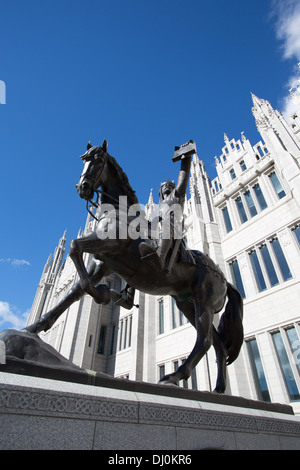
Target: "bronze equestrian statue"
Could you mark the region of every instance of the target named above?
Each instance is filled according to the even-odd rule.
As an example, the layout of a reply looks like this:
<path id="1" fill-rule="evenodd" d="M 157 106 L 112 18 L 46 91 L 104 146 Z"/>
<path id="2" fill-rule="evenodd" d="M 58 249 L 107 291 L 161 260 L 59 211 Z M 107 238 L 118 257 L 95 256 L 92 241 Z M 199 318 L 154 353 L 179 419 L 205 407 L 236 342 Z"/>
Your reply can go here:
<path id="1" fill-rule="evenodd" d="M 141 230 L 141 236 L 136 237 L 124 236 L 124 230 L 118 221 L 123 217 L 119 201 L 127 200 L 128 208 L 134 205 L 138 205 L 138 201 L 126 175 L 117 162 L 107 151 L 107 140 L 100 146 L 92 146 L 89 142 L 86 152 L 81 157 L 84 163 L 84 169 L 77 187 L 80 197 L 97 205 L 93 200 L 95 192 L 99 196 L 101 186 L 101 199 L 99 220 L 95 232 L 71 241 L 69 252 L 79 275 L 79 280 L 71 289 L 64 299 L 32 325 L 28 326 L 25 330 L 34 333 L 48 330 L 68 307 L 88 292 L 98 304 L 107 304 L 112 297 L 122 300 L 116 293 L 111 293 L 109 289 L 101 280 L 112 273 L 116 273 L 127 282 L 127 287 L 123 294 L 125 307 L 128 292 L 133 303 L 134 288 L 152 295 L 170 295 L 175 299 L 177 306 L 195 328 L 197 335 L 195 344 L 189 356 L 175 372 L 164 376 L 159 383 L 177 385 L 180 380 L 188 378 L 195 367 L 213 344 L 216 354 L 218 373 L 215 392 L 224 393 L 226 386 L 226 366 L 235 361 L 239 354 L 243 341 L 243 302 L 240 293 L 234 286 L 227 282 L 220 268 L 207 256 L 197 250 L 185 250 L 182 245 L 178 251 L 168 243 L 167 254 L 158 269 L 151 262 L 151 256 L 145 258 L 143 254 L 149 243 L 148 236 Z M 180 190 L 176 197 L 182 198 L 182 188 L 189 175 L 189 156 L 185 145 L 175 149 L 181 160 L 181 170 L 177 186 Z M 227 297 L 228 300 L 217 329 L 213 323 L 214 315 L 222 311 Z M 93 255 L 91 263 L 85 268 L 82 256 L 86 252 Z M 108 225 L 116 237 L 105 237 Z M 141 220 L 140 212 L 129 218 L 134 223 L 137 219 Z M 160 242 L 152 240 L 152 246 L 159 246 Z M 176 255 L 174 261 L 170 264 L 172 253 Z M 168 273 L 165 266 L 171 266 Z M 169 194 L 177 188 L 173 187 Z"/>

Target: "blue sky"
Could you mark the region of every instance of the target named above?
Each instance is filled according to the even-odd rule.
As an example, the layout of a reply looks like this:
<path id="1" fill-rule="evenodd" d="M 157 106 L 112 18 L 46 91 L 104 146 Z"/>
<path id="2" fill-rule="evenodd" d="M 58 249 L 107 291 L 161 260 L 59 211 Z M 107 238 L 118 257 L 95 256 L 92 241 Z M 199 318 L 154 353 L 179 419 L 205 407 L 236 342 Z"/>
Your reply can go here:
<path id="1" fill-rule="evenodd" d="M 42 270 L 47 258 L 66 229 L 68 242 L 77 235 L 79 228 L 84 226 L 86 215 L 85 204 L 76 193 L 75 186 L 83 169 L 80 157 L 90 139 L 94 145 L 108 139 L 110 153 L 119 161 L 142 203 L 146 203 L 152 187 L 157 201 L 157 190 L 162 180 L 177 178 L 178 166 L 171 161 L 174 147 L 192 138 L 196 141 L 199 157 L 204 161 L 210 178 L 215 178 L 214 155 L 220 155 L 225 131 L 230 138 L 239 139 L 243 130 L 253 145 L 260 139 L 251 112 L 251 91 L 261 98 L 268 99 L 275 108 L 285 113 L 288 91 L 297 74 L 296 65 L 300 60 L 300 3 L 292 0 L 52 0 L 11 0 L 0 3 L 0 42 L 1 46 L 0 79 L 6 84 L 6 104 L 0 104 L 1 195 L 0 200 L 0 329 L 8 327 L 21 328 L 31 307 Z"/>

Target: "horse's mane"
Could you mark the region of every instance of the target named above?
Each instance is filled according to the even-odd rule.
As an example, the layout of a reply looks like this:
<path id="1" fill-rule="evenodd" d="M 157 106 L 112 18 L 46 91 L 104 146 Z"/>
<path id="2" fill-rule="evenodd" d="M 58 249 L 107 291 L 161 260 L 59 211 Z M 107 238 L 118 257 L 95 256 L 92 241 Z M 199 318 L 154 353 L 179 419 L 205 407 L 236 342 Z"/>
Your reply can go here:
<path id="1" fill-rule="evenodd" d="M 135 192 L 132 188 L 130 184 L 127 176 L 114 157 L 109 154 L 108 153 L 108 158 L 107 162 L 111 170 L 116 177 L 119 181 L 124 193 L 128 198 L 128 203 L 131 205 L 136 204 L 138 203 L 138 199 Z"/>

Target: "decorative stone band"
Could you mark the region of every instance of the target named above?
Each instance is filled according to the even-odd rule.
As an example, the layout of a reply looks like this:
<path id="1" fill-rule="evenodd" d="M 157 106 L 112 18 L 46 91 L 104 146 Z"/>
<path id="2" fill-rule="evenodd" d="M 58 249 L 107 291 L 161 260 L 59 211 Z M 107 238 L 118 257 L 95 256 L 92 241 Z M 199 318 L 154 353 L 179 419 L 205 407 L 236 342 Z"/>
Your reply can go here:
<path id="1" fill-rule="evenodd" d="M 163 425 L 181 427 L 199 427 L 209 429 L 240 431 L 258 433 L 262 433 L 300 436 L 300 420 L 291 415 L 270 413 L 270 417 L 263 417 L 268 413 L 257 410 L 245 410 L 232 407 L 193 402 L 186 400 L 174 400 L 179 404 L 173 405 L 174 399 L 162 397 L 161 403 L 153 403 L 153 395 L 147 403 L 147 394 L 139 394 L 144 398 L 136 400 L 136 394 L 130 392 L 134 400 L 126 399 L 109 398 L 109 389 L 106 389 L 105 396 L 94 396 L 40 389 L 0 384 L 0 413 L 11 414 L 23 414 L 52 417 L 90 419 L 97 421 L 114 421 L 131 423 Z M 160 398 L 155 395 L 155 400 L 159 402 Z"/>

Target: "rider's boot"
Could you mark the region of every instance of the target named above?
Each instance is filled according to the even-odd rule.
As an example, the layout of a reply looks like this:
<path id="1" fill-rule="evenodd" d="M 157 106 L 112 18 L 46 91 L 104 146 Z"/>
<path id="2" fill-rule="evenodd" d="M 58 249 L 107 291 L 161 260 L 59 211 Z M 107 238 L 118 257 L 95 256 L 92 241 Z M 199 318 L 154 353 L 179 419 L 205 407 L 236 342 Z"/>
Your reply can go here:
<path id="1" fill-rule="evenodd" d="M 139 249 L 142 259 L 148 259 L 154 265 L 156 269 L 160 271 L 164 270 L 166 262 L 166 258 L 172 244 L 172 239 L 159 239 L 159 247 L 157 251 L 154 248 L 154 247 L 145 242 L 143 242 L 139 245 Z"/>
<path id="2" fill-rule="evenodd" d="M 158 254 L 155 248 L 149 244 L 145 242 L 141 242 L 139 246 L 139 250 L 141 255 L 142 260 L 147 260 L 156 270 L 160 271 L 162 270 L 164 266 L 164 262 Z"/>

